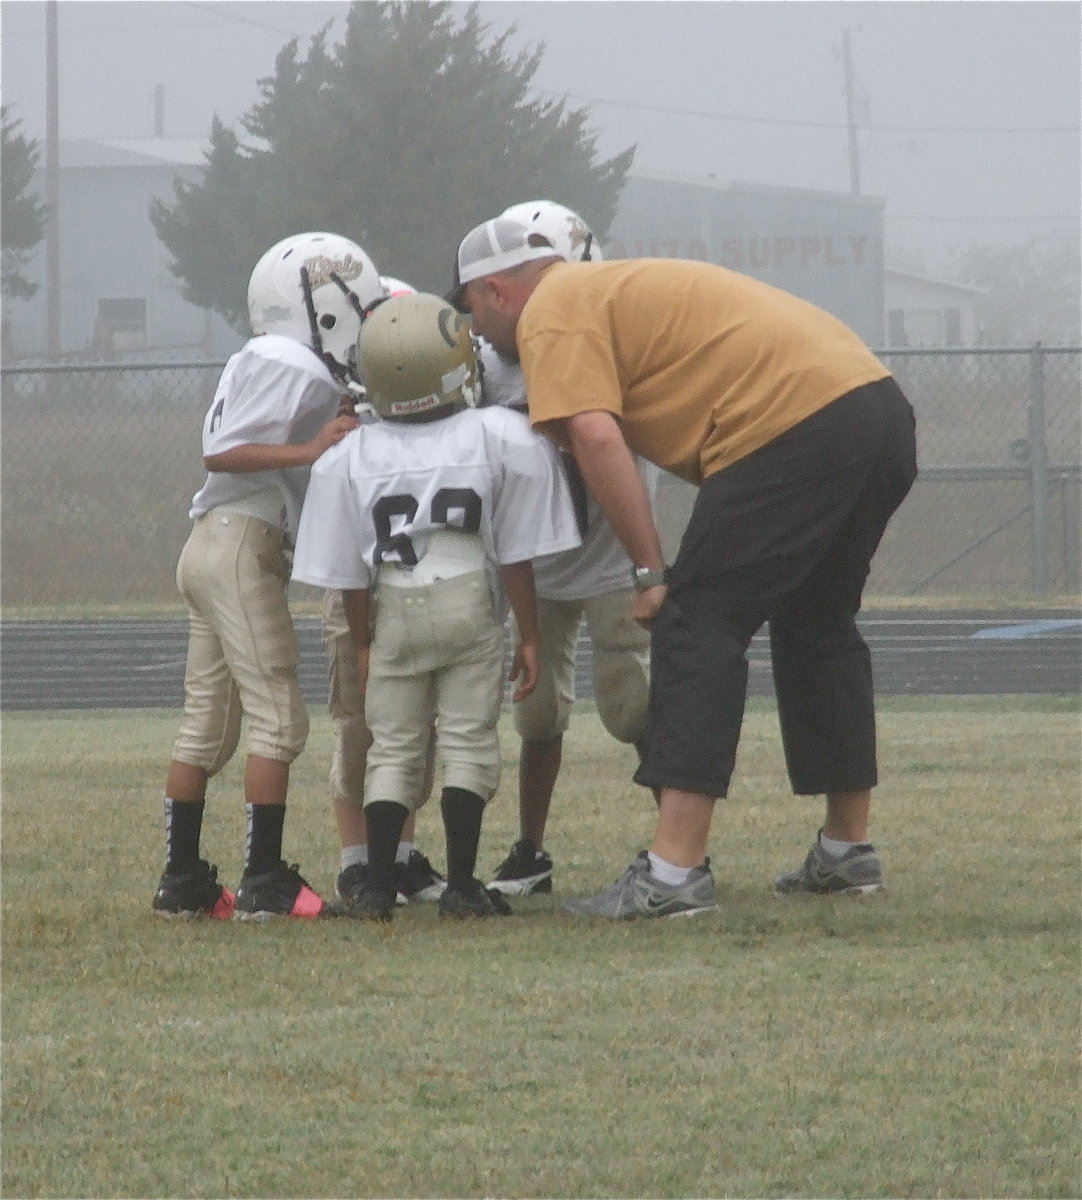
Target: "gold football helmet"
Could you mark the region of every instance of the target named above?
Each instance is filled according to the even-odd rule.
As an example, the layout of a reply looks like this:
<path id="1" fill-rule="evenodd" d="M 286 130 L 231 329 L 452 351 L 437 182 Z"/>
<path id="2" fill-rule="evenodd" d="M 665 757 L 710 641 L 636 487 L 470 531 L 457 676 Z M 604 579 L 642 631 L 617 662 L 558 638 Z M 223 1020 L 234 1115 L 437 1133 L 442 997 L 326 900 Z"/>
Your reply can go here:
<path id="1" fill-rule="evenodd" d="M 399 420 L 435 415 L 444 416 L 477 404 L 480 392 L 479 371 L 468 318 L 438 296 L 426 293 L 396 295 L 378 305 L 363 322 L 356 346 L 356 372 L 366 392 L 367 400 L 384 419 Z"/>

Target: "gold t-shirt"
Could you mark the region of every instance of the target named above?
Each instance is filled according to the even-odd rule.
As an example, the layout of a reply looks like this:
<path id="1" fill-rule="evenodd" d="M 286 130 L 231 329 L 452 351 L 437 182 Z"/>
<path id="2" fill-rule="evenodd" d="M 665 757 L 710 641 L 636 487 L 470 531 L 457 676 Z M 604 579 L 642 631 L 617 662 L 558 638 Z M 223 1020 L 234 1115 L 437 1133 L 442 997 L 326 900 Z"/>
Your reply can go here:
<path id="1" fill-rule="evenodd" d="M 889 376 L 889 371 L 848 327 L 827 312 L 784 291 L 719 266 L 689 260 L 637 259 L 555 265 L 545 273 L 521 314 L 516 335 L 534 425 L 592 410 L 605 410 L 619 417 L 630 448 L 693 484 L 749 454 L 851 390 Z"/>

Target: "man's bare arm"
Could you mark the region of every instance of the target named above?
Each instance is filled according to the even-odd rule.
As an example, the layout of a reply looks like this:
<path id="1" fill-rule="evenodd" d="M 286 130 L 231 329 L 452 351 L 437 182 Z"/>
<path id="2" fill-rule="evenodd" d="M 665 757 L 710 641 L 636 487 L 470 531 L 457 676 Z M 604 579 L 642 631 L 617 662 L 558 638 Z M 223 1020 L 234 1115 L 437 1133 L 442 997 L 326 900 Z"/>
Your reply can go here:
<path id="1" fill-rule="evenodd" d="M 594 410 L 577 414 L 559 423 L 562 427 L 558 432 L 574 454 L 587 487 L 602 508 L 635 566 L 656 570 L 665 567 L 663 552 L 648 492 L 616 418 L 606 411 Z M 662 584 L 636 593 L 632 605 L 632 617 L 648 629 L 665 600 L 669 588 Z"/>
<path id="2" fill-rule="evenodd" d="M 573 452 L 587 486 L 605 513 L 635 566 L 656 569 L 664 567 L 664 557 L 648 493 L 616 417 L 606 411 L 594 410 L 573 415 L 563 423 L 568 446 Z"/>

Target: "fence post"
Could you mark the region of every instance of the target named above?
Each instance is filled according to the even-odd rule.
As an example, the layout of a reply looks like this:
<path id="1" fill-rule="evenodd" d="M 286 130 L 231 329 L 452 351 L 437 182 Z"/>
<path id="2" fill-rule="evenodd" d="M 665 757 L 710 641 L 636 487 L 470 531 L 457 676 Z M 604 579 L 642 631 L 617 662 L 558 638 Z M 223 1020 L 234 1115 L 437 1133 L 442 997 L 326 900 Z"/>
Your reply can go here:
<path id="1" fill-rule="evenodd" d="M 1048 470 L 1045 422 L 1044 353 L 1040 342 L 1036 342 L 1030 352 L 1030 390 L 1028 414 L 1028 424 L 1031 503 L 1033 537 L 1032 556 L 1033 585 L 1036 595 L 1045 596 L 1049 590 L 1048 545 Z"/>

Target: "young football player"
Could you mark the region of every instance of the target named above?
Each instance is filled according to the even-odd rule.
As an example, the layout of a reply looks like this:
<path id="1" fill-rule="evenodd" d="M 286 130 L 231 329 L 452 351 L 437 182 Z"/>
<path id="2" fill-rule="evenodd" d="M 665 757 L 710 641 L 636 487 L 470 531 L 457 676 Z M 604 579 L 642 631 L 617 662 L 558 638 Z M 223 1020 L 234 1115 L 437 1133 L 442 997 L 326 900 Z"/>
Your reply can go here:
<path id="1" fill-rule="evenodd" d="M 354 344 L 364 308 L 385 295 L 373 262 L 359 245 L 331 233 L 298 233 L 272 246 L 257 263 L 249 282 L 248 301 L 253 337 L 227 362 L 203 426 L 202 451 L 208 477 L 190 504 L 193 528 L 178 562 L 177 583 L 190 611 L 183 722 L 175 742 L 165 787 L 166 866 L 153 900 L 153 911 L 164 916 L 264 919 L 277 914 L 311 919 L 325 914 L 326 904 L 281 856 L 289 767 L 304 748 L 310 723 L 297 681 L 298 645 L 287 602 L 288 551 L 296 534 L 311 463 L 358 425 L 355 416 L 339 414 L 348 354 Z M 218 883 L 216 868 L 199 856 L 207 783 L 230 760 L 239 742 L 242 717 L 248 730 L 244 784 L 247 824 L 246 865 L 236 894 Z"/>
<path id="2" fill-rule="evenodd" d="M 404 823 L 423 800 L 433 723 L 442 773 L 441 810 L 446 834 L 447 878 L 438 911 L 449 917 L 488 917 L 512 911 L 500 894 L 488 891 L 474 875 L 483 813 L 499 782 L 500 760 L 497 725 L 502 700 L 504 641 L 502 615 L 490 569 L 497 569 L 517 623 L 519 637 L 510 672 L 518 702 L 536 685 L 538 632 L 531 559 L 574 547 L 580 540 L 565 479 L 553 449 L 530 430 L 525 416 L 502 409 L 476 409 L 479 376 L 467 319 L 439 297 L 416 293 L 387 300 L 364 321 L 357 345 L 358 374 L 380 419 L 344 439 L 314 470 L 298 536 L 293 578 L 342 592 L 373 742 L 367 756 L 364 791 L 370 865 L 363 888 L 348 897 L 344 912 L 359 919 L 386 921 L 393 916 L 396 892 L 394 860 Z"/>
<path id="3" fill-rule="evenodd" d="M 618 741 L 638 747 L 644 735 L 649 688 L 649 633 L 631 619 L 632 563 L 608 520 L 585 488 L 572 457 L 561 456 L 572 482 L 583 541 L 579 548 L 534 562 L 540 633 L 540 671 L 537 689 L 514 709 L 515 726 L 521 740 L 518 777 L 520 834 L 488 886 L 510 897 L 552 893 L 553 860 L 543 845 L 549 809 L 561 766 L 563 744 L 575 699 L 576 651 L 580 623 L 585 618 L 593 649 L 593 694 L 603 726 Z M 538 200 L 512 206 L 504 213 L 550 239 L 555 253 L 569 262 L 602 260 L 601 251 L 590 228 L 577 213 L 552 201 Z M 483 342 L 483 401 L 527 411 L 525 384 L 520 364 L 502 358 Z M 653 464 L 638 460 L 642 477 L 653 498 L 659 471 Z"/>
<path id="4" fill-rule="evenodd" d="M 355 652 L 349 631 L 341 590 L 327 590 L 322 609 L 322 636 L 328 662 L 328 707 L 335 733 L 329 779 L 331 798 L 341 850 L 335 891 L 340 902 L 348 903 L 350 895 L 363 889 L 368 871 L 368 837 L 363 805 L 365 767 L 371 736 L 364 718 L 364 695 L 359 682 Z M 397 900 L 401 903 L 438 900 L 446 885 L 443 877 L 415 844 L 415 814 L 407 819 L 396 854 Z M 390 297 L 415 293 L 413 286 L 392 276 L 380 275 L 384 290 Z M 354 412 L 356 396 L 346 399 L 347 411 Z M 370 405 L 363 405 L 367 416 L 377 417 Z M 432 774 L 430 765 L 425 797 L 429 795 Z"/>

